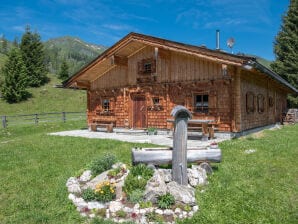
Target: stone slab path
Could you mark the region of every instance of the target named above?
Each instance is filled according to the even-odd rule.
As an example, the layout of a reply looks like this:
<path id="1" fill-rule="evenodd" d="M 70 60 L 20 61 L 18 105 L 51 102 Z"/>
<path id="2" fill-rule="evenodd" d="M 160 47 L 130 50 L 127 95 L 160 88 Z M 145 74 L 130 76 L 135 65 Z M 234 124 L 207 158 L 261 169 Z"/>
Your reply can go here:
<path id="1" fill-rule="evenodd" d="M 131 133 L 127 134 L 121 133 L 114 133 L 98 132 L 94 132 L 87 130 L 73 130 L 71 131 L 65 131 L 61 132 L 51 133 L 49 135 L 63 136 L 82 137 L 87 138 L 106 139 L 110 139 L 128 142 L 137 143 L 150 143 L 162 146 L 166 146 L 173 147 L 173 140 L 171 135 L 164 134 L 160 135 L 149 135 L 141 133 L 137 133 L 133 134 Z M 203 141 L 201 141 L 199 136 L 192 136 L 187 142 L 188 147 L 205 147 L 209 146 L 211 142 L 219 142 L 227 139 L 223 139 L 217 138 L 213 140 Z"/>

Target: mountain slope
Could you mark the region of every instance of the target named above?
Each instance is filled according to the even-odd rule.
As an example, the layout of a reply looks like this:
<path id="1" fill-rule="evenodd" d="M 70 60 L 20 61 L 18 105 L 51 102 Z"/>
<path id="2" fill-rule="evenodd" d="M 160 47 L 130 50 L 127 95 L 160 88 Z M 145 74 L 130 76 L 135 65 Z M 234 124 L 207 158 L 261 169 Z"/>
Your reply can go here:
<path id="1" fill-rule="evenodd" d="M 90 44 L 83 41 L 78 38 L 67 36 L 65 37 L 61 37 L 49 40 L 44 43 L 44 47 L 46 56 L 46 63 L 48 64 L 49 72 L 57 74 L 59 71 L 61 64 L 64 60 L 68 63 L 70 75 L 77 71 L 96 57 L 106 49 L 106 47 L 100 45 Z"/>

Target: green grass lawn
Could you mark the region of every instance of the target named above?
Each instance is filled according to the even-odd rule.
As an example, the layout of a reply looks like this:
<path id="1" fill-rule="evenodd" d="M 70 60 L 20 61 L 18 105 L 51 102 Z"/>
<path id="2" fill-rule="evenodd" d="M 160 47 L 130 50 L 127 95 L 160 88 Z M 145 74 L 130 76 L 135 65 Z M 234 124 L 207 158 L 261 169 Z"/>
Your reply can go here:
<path id="1" fill-rule="evenodd" d="M 44 86 L 37 88 L 29 88 L 29 92 L 32 93 L 32 97 L 25 101 L 18 103 L 14 104 L 10 104 L 6 103 L 3 99 L 0 99 L 0 115 L 10 115 L 39 113 L 58 112 L 85 112 L 87 104 L 86 99 L 86 91 L 68 89 L 56 88 L 52 87 L 56 84 L 60 84 L 61 80 L 57 79 L 57 77 L 53 75 L 48 75 L 51 80 L 49 83 Z"/>
<path id="2" fill-rule="evenodd" d="M 21 126 L 11 127 L 6 130 L 0 128 L 0 223 L 86 223 L 85 219 L 81 218 L 75 208 L 67 198 L 68 194 L 65 184 L 67 179 L 82 168 L 94 158 L 99 157 L 106 153 L 114 153 L 119 160 L 126 163 L 130 163 L 130 148 L 141 144 L 126 143 L 117 141 L 68 137 L 50 136 L 46 134 L 52 132 L 82 128 L 86 126 L 85 121 L 77 122 L 42 124 L 35 126 Z M 296 159 L 298 155 L 298 126 L 285 126 L 282 130 L 266 131 L 263 138 L 252 137 L 224 142 L 219 145 L 223 151 L 223 160 L 209 179 L 210 183 L 205 189 L 204 193 L 197 192 L 197 198 L 201 211 L 191 219 L 182 221 L 182 223 L 297 223 L 298 216 L 297 211 L 298 198 L 297 193 L 298 176 Z M 256 153 L 248 154 L 243 152 L 248 149 L 255 149 Z"/>

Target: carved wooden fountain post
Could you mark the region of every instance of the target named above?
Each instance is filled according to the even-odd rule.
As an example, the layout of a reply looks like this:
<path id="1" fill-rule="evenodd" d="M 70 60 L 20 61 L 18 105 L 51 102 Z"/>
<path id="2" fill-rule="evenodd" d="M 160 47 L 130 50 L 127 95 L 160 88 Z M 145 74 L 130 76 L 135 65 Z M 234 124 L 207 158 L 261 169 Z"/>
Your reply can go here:
<path id="1" fill-rule="evenodd" d="M 187 185 L 188 183 L 187 170 L 187 122 L 192 116 L 189 110 L 183 106 L 178 106 L 174 107 L 170 115 L 174 117 L 174 127 L 173 142 L 172 165 L 172 176 L 174 181 L 181 185 Z"/>

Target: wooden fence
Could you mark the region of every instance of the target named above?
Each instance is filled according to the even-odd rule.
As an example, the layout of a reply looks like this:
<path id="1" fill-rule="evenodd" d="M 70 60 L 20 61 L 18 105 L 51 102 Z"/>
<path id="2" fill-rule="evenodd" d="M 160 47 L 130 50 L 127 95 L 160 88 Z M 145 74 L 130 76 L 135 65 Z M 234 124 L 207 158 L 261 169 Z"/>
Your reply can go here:
<path id="1" fill-rule="evenodd" d="M 55 122 L 61 121 L 64 122 L 72 120 L 81 120 L 85 119 L 86 121 L 86 113 L 84 112 L 54 112 L 50 113 L 42 113 L 19 115 L 13 115 L 9 116 L 3 115 L 1 116 L 2 120 L 2 127 L 4 128 L 8 128 L 6 127 L 10 126 L 25 124 L 34 124 L 36 125 L 40 123 Z"/>

